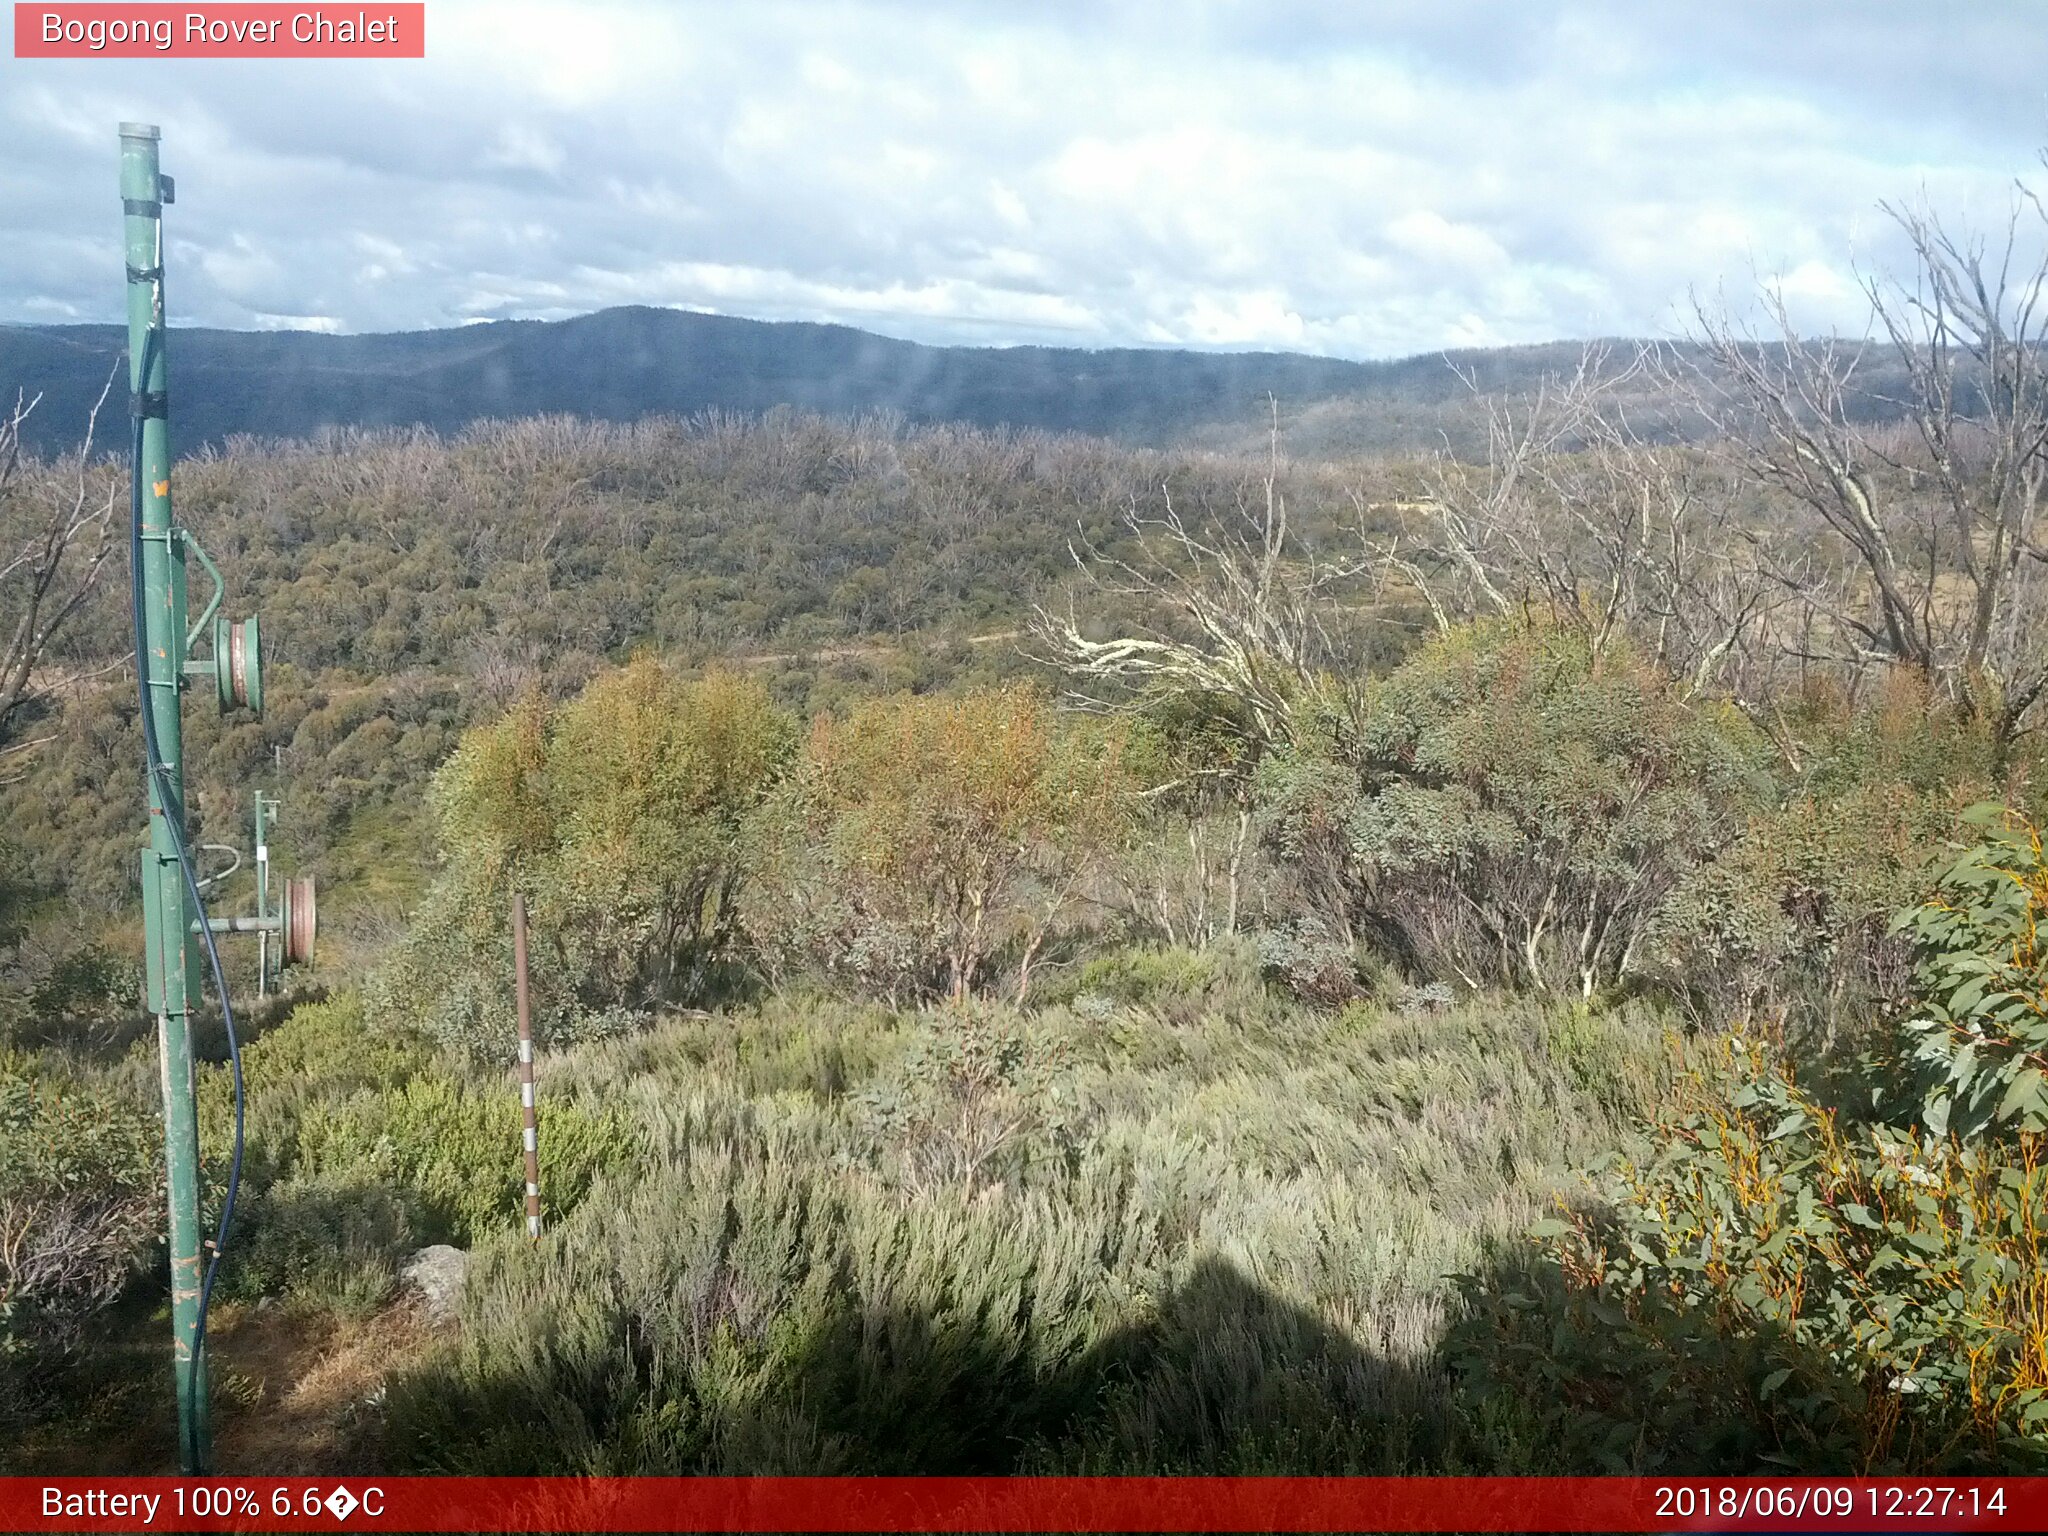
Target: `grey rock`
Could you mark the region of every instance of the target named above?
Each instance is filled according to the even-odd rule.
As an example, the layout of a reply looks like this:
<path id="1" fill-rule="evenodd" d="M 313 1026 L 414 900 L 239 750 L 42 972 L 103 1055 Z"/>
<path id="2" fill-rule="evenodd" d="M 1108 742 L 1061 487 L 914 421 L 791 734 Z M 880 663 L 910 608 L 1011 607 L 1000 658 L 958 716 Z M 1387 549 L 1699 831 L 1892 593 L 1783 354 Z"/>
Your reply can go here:
<path id="1" fill-rule="evenodd" d="M 458 1316 L 469 1260 L 468 1252 L 448 1245 L 432 1245 L 416 1251 L 404 1264 L 400 1276 L 403 1286 L 420 1294 L 428 1320 L 437 1323 L 452 1321 Z"/>
<path id="2" fill-rule="evenodd" d="M 1404 985 L 1393 1000 L 1393 1011 L 1404 1017 L 1442 1013 L 1455 1004 L 1455 994 L 1447 983 L 1438 981 L 1420 985 Z"/>

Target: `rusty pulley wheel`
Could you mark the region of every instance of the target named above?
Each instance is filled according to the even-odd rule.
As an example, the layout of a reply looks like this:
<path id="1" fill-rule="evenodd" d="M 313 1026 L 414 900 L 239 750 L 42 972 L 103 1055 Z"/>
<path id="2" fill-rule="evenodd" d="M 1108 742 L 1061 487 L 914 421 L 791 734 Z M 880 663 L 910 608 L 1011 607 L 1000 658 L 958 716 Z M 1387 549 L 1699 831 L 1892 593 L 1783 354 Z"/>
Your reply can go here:
<path id="1" fill-rule="evenodd" d="M 282 943 L 284 964 L 310 964 L 314 955 L 317 926 L 317 906 L 314 879 L 308 878 L 286 880 L 284 887 Z"/>

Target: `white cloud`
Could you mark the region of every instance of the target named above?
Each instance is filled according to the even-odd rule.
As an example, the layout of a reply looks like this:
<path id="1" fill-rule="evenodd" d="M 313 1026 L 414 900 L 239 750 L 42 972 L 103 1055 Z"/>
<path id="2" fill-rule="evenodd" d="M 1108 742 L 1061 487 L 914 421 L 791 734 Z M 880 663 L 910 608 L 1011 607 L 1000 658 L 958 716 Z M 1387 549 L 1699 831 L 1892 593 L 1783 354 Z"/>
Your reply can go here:
<path id="1" fill-rule="evenodd" d="M 1397 249 L 1441 269 L 1460 269 L 1477 274 L 1497 272 L 1511 264 L 1511 258 L 1497 240 L 1472 224 L 1454 223 L 1432 210 L 1418 209 L 1395 218 L 1387 227 L 1388 241 Z"/>
<path id="2" fill-rule="evenodd" d="M 1787 298 L 1813 326 L 1856 323 L 1856 274 L 1899 258 L 1878 201 L 1924 194 L 1939 209 L 1998 219 L 2048 124 L 2048 94 L 2035 80 L 2048 13 L 1986 6 L 1964 18 L 1897 5 L 1809 16 L 1756 0 L 1383 1 L 1310 0 L 911 5 L 889 0 L 770 0 L 754 6 L 435 1 L 426 61 L 0 63 L 0 318 L 117 317 L 119 256 L 108 211 L 116 121 L 159 119 L 182 196 L 171 220 L 177 317 L 192 323 L 386 330 L 509 315 L 553 317 L 625 301 L 853 323 L 922 340 L 1275 347 L 1367 355 L 1671 328 L 1688 293 L 1781 273 Z"/>
<path id="3" fill-rule="evenodd" d="M 565 152 L 552 137 L 523 124 L 507 123 L 500 130 L 496 146 L 485 155 L 485 165 L 536 171 L 550 176 L 561 170 L 565 162 Z"/>
<path id="4" fill-rule="evenodd" d="M 252 328 L 258 330 L 294 330 L 311 331 L 326 334 L 342 334 L 346 329 L 338 317 L 323 315 L 293 314 L 278 314 L 260 311 L 251 311 Z"/>

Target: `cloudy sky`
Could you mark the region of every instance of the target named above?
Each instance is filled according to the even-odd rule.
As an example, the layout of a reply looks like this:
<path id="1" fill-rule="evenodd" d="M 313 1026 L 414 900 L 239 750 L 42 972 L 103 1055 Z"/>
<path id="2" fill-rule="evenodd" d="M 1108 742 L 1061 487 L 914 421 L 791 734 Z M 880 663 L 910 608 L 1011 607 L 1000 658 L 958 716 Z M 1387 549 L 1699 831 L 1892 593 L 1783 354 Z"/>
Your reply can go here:
<path id="1" fill-rule="evenodd" d="M 928 342 L 1279 348 L 1361 358 L 1602 334 L 1672 334 L 1686 293 L 1779 279 L 1809 328 L 1860 327 L 1855 275 L 1897 262 L 1880 202 L 1921 199 L 1955 219 L 2002 224 L 2016 175 L 2048 189 L 2048 8 L 2026 0 L 1794 3 L 1753 0 L 1261 0 L 992 0 L 601 4 L 429 1 L 425 61 L 0 61 L 0 321 L 115 320 L 121 303 L 114 126 L 125 118 L 160 122 L 180 197 L 167 227 L 174 321 L 239 328 L 412 329 L 648 303 L 766 318 L 834 320 Z"/>

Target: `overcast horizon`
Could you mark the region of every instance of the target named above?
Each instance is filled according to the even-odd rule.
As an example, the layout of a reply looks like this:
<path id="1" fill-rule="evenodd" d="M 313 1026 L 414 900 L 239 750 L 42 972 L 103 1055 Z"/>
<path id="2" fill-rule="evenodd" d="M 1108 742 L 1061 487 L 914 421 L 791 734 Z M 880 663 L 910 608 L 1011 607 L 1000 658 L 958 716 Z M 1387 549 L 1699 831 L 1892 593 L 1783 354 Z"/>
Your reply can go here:
<path id="1" fill-rule="evenodd" d="M 2048 87 L 2033 77 L 2048 42 L 2048 13 L 1864 3 L 1786 17 L 1759 3 L 1285 4 L 1047 5 L 1022 18 L 995 4 L 873 0 L 750 7 L 430 3 L 424 61 L 0 60 L 0 322 L 116 322 L 122 313 L 114 125 L 156 121 L 180 197 L 165 226 L 174 325 L 367 333 L 573 316 L 626 303 L 841 324 L 936 345 L 1155 346 L 1293 351 L 1361 359 L 1604 336 L 1675 335 L 1688 292 L 1724 290 L 1739 309 L 1761 279 L 1779 282 L 1803 330 L 1860 330 L 1859 274 L 1897 269 L 1901 250 L 1879 203 L 1921 201 L 1950 220 L 1998 233 L 2021 181 L 2048 189 L 2036 150 L 2048 137 Z"/>

